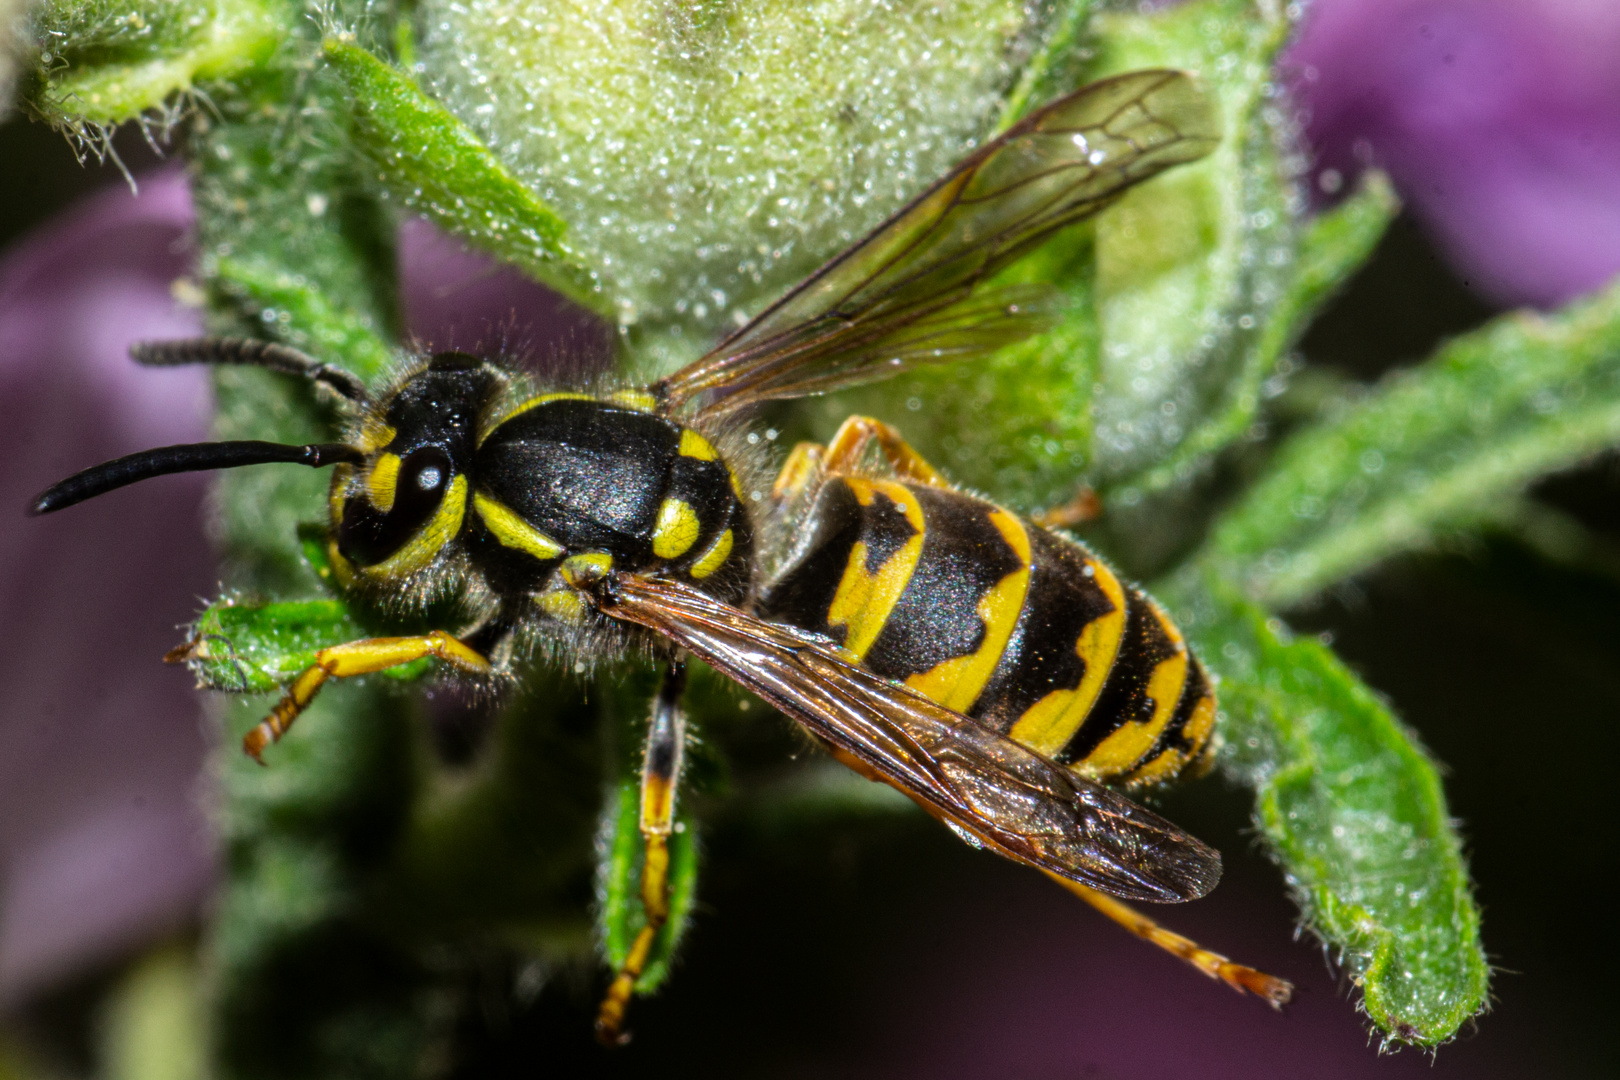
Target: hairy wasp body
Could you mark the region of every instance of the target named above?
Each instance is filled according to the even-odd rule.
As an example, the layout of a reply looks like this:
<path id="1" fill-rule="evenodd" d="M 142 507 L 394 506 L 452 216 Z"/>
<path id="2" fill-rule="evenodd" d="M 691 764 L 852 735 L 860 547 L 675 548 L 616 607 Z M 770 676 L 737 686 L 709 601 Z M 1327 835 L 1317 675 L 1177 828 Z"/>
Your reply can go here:
<path id="1" fill-rule="evenodd" d="M 639 639 L 666 668 L 650 721 L 640 803 L 645 923 L 603 999 L 597 1030 L 612 1041 L 668 911 L 668 850 L 684 742 L 685 656 L 696 656 L 792 717 L 845 764 L 899 789 L 971 841 L 1044 871 L 1129 928 L 1233 985 L 1282 1002 L 1288 985 L 1203 950 L 1111 899 L 1182 901 L 1206 894 L 1220 874 L 1219 854 L 1114 789 L 1164 782 L 1206 761 L 1216 712 L 1207 677 L 1164 612 L 1085 547 L 999 506 L 956 490 L 885 424 L 854 416 L 827 444 L 796 447 L 767 494 L 739 481 L 739 409 L 879 379 L 914 363 L 963 360 L 1040 331 L 1046 324 L 1040 289 L 989 285 L 995 273 L 1060 230 L 1101 210 L 1131 185 L 1208 152 L 1217 139 L 1212 112 L 1184 74 L 1145 70 L 1096 83 L 1030 114 L 704 357 L 650 386 L 611 393 L 536 392 L 500 363 L 452 351 L 422 361 L 376 394 L 339 368 L 275 343 L 213 339 L 136 348 L 143 363 L 248 363 L 315 380 L 351 401 L 355 412 L 346 442 L 300 446 L 241 442 L 161 448 L 88 469 L 41 494 L 31 509 L 48 513 L 146 476 L 272 462 L 333 466 L 328 551 L 340 587 L 401 604 L 454 591 L 479 615 L 471 625 L 325 647 L 245 742 L 255 757 L 282 735 L 328 679 L 376 672 L 430 655 L 474 676 L 501 670 L 519 633 L 577 652 Z"/>

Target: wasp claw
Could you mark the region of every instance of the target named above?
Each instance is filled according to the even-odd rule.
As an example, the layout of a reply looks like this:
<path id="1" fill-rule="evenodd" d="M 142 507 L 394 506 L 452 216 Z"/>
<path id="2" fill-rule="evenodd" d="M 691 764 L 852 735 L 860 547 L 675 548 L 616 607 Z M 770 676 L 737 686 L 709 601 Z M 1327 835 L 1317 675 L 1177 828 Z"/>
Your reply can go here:
<path id="1" fill-rule="evenodd" d="M 263 751 L 274 739 L 274 734 L 267 722 L 261 722 L 243 738 L 243 748 L 244 752 L 262 766 L 267 765 L 262 756 Z"/>
<path id="2" fill-rule="evenodd" d="M 167 664 L 183 664 L 197 657 L 197 650 L 199 643 L 199 639 L 192 639 L 167 651 L 163 657 L 163 662 Z"/>

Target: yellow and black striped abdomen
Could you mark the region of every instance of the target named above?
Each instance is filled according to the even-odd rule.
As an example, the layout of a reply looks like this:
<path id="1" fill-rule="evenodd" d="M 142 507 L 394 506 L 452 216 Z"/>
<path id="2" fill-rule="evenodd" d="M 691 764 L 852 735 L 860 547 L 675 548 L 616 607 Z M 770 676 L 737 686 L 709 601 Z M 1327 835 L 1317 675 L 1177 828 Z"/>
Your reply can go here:
<path id="1" fill-rule="evenodd" d="M 831 635 L 880 675 L 900 680 L 939 702 L 1095 779 L 1140 785 L 1171 778 L 1202 756 L 1208 745 L 1216 709 L 1207 679 L 1173 625 L 1157 606 L 1083 546 L 1048 532 L 991 503 L 953 490 L 855 477 L 833 477 L 821 487 L 789 566 L 762 590 L 756 606 L 762 617 Z"/>

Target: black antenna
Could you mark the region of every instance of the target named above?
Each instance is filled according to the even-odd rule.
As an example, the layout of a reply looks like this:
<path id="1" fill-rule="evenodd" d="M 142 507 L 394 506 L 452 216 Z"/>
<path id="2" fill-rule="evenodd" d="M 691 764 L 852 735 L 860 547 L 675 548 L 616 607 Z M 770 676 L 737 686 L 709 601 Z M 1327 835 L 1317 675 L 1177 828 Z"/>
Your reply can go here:
<path id="1" fill-rule="evenodd" d="M 287 345 L 262 340 L 220 337 L 137 343 L 131 347 L 130 354 L 138 363 L 149 366 L 173 366 L 201 363 L 256 366 L 283 373 L 297 375 L 324 384 L 349 400 L 363 404 L 368 400 L 364 384 L 353 374 L 323 362 Z"/>
<path id="2" fill-rule="evenodd" d="M 295 463 L 317 468 L 340 463 L 362 463 L 366 457 L 360 449 L 342 443 L 294 445 L 255 441 L 227 441 L 162 447 L 136 453 L 86 469 L 55 484 L 33 500 L 27 509 L 30 516 L 53 512 L 141 480 L 172 473 L 213 470 L 266 463 Z"/>

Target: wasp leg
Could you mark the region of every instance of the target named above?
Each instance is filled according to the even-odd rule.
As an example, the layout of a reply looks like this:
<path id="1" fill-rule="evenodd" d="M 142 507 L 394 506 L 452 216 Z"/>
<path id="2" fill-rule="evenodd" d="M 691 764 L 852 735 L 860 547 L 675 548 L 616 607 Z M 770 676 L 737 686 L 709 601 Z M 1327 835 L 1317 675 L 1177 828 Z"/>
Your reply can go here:
<path id="1" fill-rule="evenodd" d="M 1067 502 L 1033 515 L 1031 519 L 1043 528 L 1068 528 L 1096 520 L 1102 516 L 1103 509 L 1101 497 L 1091 487 L 1082 487 L 1072 499 Z"/>
<path id="2" fill-rule="evenodd" d="M 872 442 L 876 441 L 897 478 L 938 487 L 950 487 L 947 480 L 915 450 L 907 443 L 895 428 L 874 418 L 862 416 L 851 416 L 842 424 L 825 450 L 821 463 L 824 472 L 835 474 L 857 472 L 862 459 Z"/>
<path id="3" fill-rule="evenodd" d="M 605 1045 L 618 1045 L 628 1040 L 623 1028 L 629 1001 L 669 912 L 669 838 L 673 829 L 676 789 L 680 774 L 685 734 L 685 718 L 680 704 L 686 681 L 686 663 L 676 660 L 667 668 L 653 708 L 641 779 L 640 828 L 644 842 L 640 884 L 645 921 L 600 1005 L 596 1026 L 597 1039 Z"/>
<path id="4" fill-rule="evenodd" d="M 803 441 L 792 450 L 773 484 L 772 493 L 772 502 L 779 504 L 808 492 L 825 473 L 824 464 L 825 448 L 818 444 Z"/>
<path id="5" fill-rule="evenodd" d="M 1043 871 L 1055 881 L 1131 932 L 1187 962 L 1209 977 L 1221 980 L 1241 992 L 1251 993 L 1264 999 L 1274 1008 L 1279 1009 L 1291 999 L 1293 984 L 1232 961 L 1226 957 L 1202 948 L 1192 941 L 1161 926 L 1155 921 L 1117 899 L 1048 871 Z"/>
<path id="6" fill-rule="evenodd" d="M 311 702 L 327 680 L 375 673 L 429 656 L 436 657 L 470 673 L 481 674 L 490 671 L 490 665 L 484 656 L 443 631 L 435 630 L 423 636 L 363 639 L 323 649 L 315 654 L 315 662 L 293 681 L 269 715 L 243 738 L 244 751 L 262 764 L 262 751 L 270 744 L 280 739 L 298 716 Z"/>

